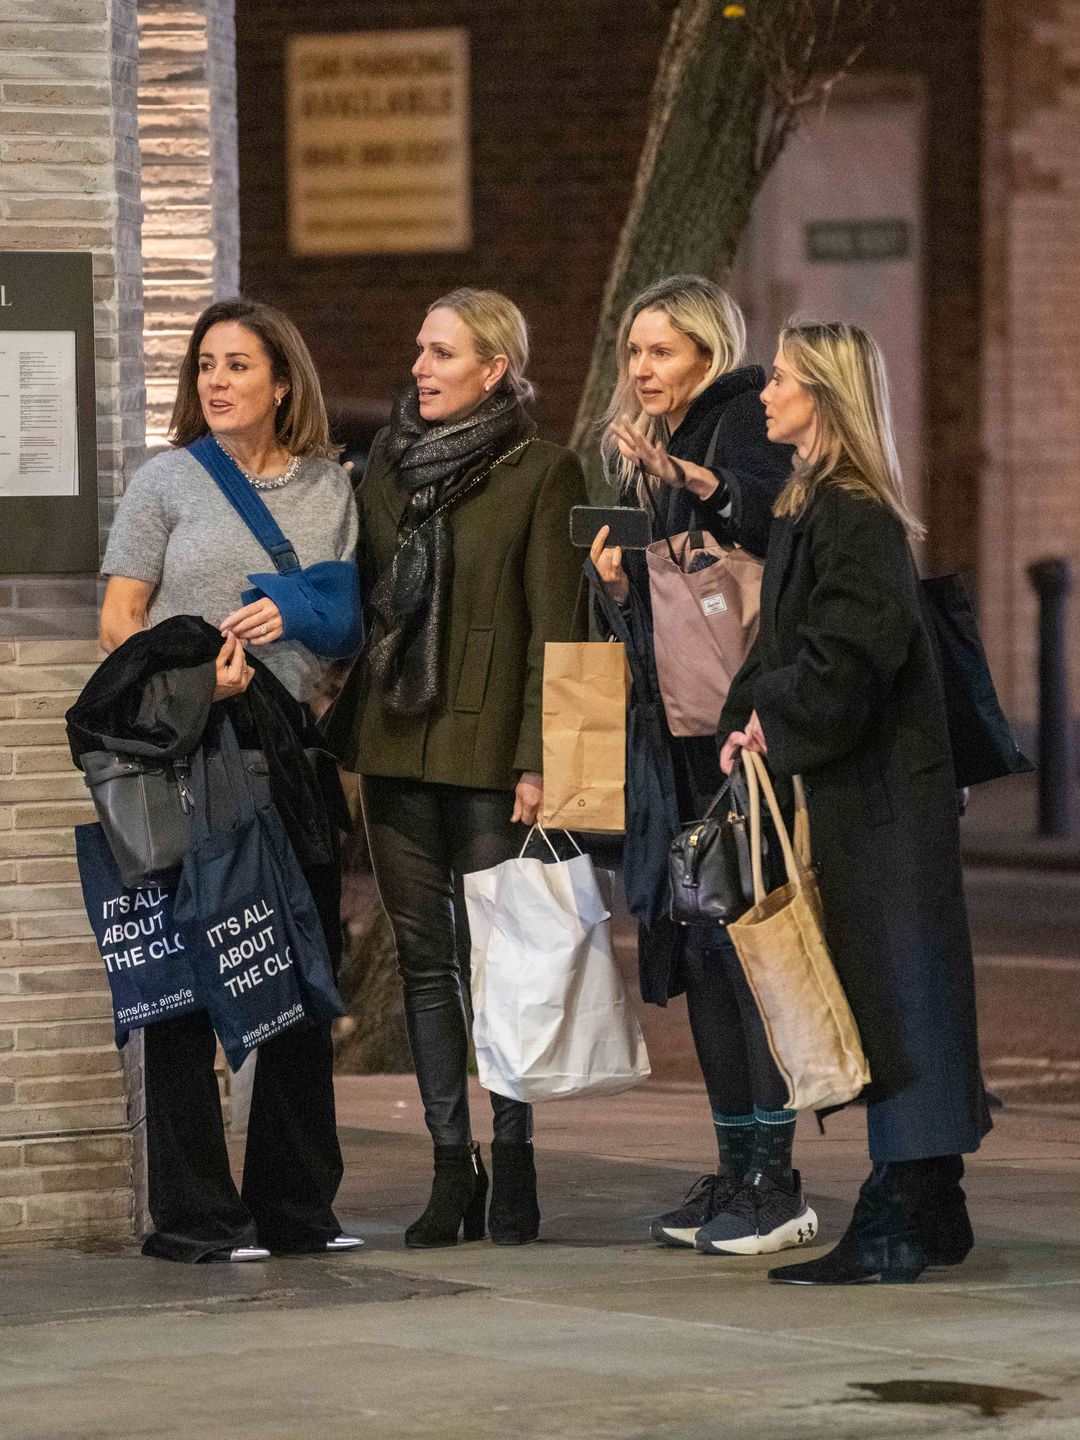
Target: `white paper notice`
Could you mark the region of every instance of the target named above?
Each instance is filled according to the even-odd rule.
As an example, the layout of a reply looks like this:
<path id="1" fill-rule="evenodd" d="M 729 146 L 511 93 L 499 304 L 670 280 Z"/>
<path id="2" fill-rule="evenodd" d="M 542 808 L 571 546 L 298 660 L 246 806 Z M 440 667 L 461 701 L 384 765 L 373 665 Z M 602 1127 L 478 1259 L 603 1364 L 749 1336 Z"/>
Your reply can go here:
<path id="1" fill-rule="evenodd" d="M 76 354 L 75 331 L 0 331 L 0 497 L 73 496 L 78 495 Z"/>

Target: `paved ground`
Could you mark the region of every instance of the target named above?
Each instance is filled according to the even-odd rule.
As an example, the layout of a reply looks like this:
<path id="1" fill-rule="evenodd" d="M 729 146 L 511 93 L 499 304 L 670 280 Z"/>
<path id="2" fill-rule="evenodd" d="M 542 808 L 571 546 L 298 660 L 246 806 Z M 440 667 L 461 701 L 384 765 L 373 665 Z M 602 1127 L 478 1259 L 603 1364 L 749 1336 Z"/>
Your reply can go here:
<path id="1" fill-rule="evenodd" d="M 339 1101 L 348 1166 L 340 1211 L 369 1242 L 359 1257 L 278 1261 L 250 1267 L 178 1267 L 123 1253 L 19 1255 L 0 1262 L 0 1440 L 159 1440 L 336 1440 L 440 1437 L 444 1440 L 710 1440 L 752 1436 L 757 1440 L 896 1440 L 934 1435 L 1074 1440 L 1080 1432 L 1080 1110 L 1009 1108 L 972 1170 L 969 1188 L 981 1245 L 967 1265 L 911 1286 L 805 1291 L 767 1285 L 764 1261 L 716 1259 L 658 1249 L 643 1238 L 647 1218 L 676 1198 L 710 1154 L 708 1128 L 698 1088 L 655 1084 L 616 1099 L 547 1106 L 538 1116 L 545 1240 L 516 1251 L 479 1243 L 441 1252 L 406 1252 L 399 1236 L 425 1195 L 429 1158 L 411 1077 L 342 1080 Z M 800 1137 L 800 1161 L 827 1236 L 841 1228 L 863 1168 L 859 1114 L 839 1116 L 823 1138 L 807 1127 Z"/>

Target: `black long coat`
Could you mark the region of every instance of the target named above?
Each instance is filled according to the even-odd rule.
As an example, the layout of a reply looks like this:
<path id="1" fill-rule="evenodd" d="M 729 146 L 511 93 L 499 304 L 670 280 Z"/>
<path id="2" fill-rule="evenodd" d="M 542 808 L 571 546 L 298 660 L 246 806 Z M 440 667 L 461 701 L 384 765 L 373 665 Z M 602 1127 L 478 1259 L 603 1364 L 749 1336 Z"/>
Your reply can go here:
<path id="1" fill-rule="evenodd" d="M 978 1059 L 973 964 L 960 867 L 957 800 L 940 679 L 920 613 L 914 564 L 902 525 L 886 506 L 827 482 L 800 520 L 778 519 L 773 523 L 763 581 L 760 631 L 755 647 L 733 685 L 721 722 L 721 734 L 742 728 L 754 709 L 762 725 L 772 773 L 804 776 L 829 946 L 862 1035 L 873 1081 L 867 1096 L 870 1152 L 874 1161 L 898 1161 L 974 1151 L 990 1125 Z"/>

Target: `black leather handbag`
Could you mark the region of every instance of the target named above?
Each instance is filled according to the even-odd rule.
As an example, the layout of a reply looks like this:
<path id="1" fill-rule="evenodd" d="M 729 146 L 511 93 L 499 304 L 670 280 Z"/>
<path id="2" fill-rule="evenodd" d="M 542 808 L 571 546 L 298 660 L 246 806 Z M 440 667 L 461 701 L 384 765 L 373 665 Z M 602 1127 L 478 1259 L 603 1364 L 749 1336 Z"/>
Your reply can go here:
<path id="1" fill-rule="evenodd" d="M 131 888 L 153 887 L 174 880 L 191 845 L 193 796 L 190 786 L 191 756 L 165 763 L 115 751 L 90 751 L 81 756 L 82 770 L 99 820 L 125 886 Z M 268 765 L 263 751 L 242 751 L 242 755 L 258 805 L 270 804 L 271 796 Z M 214 780 L 222 765 L 219 753 L 213 751 L 208 760 L 211 794 L 223 793 Z"/>
<path id="2" fill-rule="evenodd" d="M 669 850 L 670 918 L 678 924 L 724 924 L 740 916 L 754 904 L 753 875 L 746 801 L 730 776 L 709 806 L 703 818 L 677 835 Z"/>

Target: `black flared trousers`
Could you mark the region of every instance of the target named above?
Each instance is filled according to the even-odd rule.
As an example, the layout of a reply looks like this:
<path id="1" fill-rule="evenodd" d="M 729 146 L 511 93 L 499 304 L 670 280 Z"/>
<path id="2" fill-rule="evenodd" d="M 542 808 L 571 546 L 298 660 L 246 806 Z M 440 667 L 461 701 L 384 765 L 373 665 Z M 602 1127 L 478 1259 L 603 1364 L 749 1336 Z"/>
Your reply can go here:
<path id="1" fill-rule="evenodd" d="M 333 1083 L 333 1054 L 329 1023 L 303 1022 L 261 1046 L 257 1053 L 242 1185 L 238 1192 L 231 1173 L 214 1061 L 217 1041 L 206 1011 L 148 1026 L 144 1036 L 149 1208 L 155 1228 L 143 1244 L 143 1254 L 192 1263 L 233 1248 L 258 1244 L 279 1252 L 318 1252 L 342 1230 L 332 1208 L 343 1168 L 336 1130 Z"/>
<path id="2" fill-rule="evenodd" d="M 367 776 L 363 780 L 363 806 L 371 859 L 379 893 L 395 937 L 409 1040 L 429 1131 L 436 1146 L 468 1144 L 472 1138 L 468 1102 L 469 994 L 469 936 L 460 881 L 465 874 L 497 865 L 518 854 L 526 837 L 525 827 L 510 823 L 514 800 L 510 791 L 479 789 L 395 778 Z M 491 1092 L 495 1139 L 503 1143 L 523 1143 L 531 1137 L 531 1106 Z"/>

